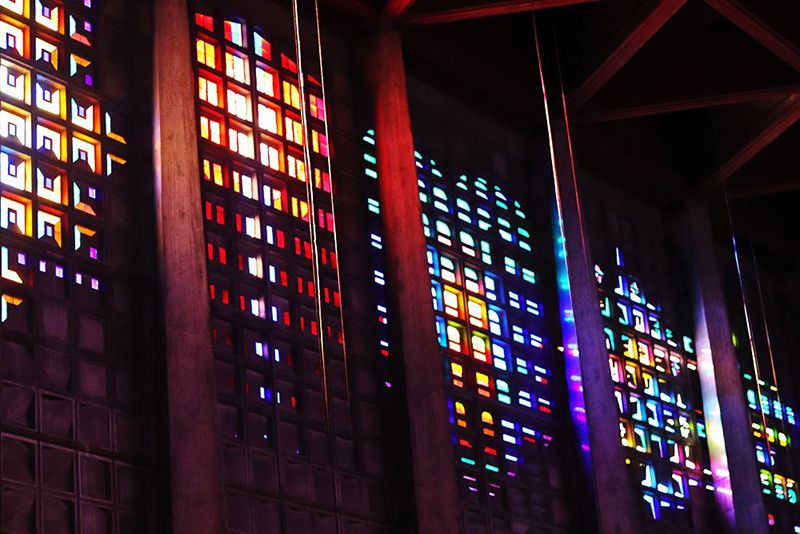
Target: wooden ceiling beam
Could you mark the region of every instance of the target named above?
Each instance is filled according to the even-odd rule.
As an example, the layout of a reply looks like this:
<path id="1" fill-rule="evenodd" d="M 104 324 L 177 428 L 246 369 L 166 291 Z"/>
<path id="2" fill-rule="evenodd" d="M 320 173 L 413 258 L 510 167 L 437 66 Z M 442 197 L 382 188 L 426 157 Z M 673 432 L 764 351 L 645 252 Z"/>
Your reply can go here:
<path id="1" fill-rule="evenodd" d="M 321 0 L 322 3 L 343 14 L 357 17 L 359 23 L 374 23 L 380 20 L 380 13 L 371 6 L 360 0 Z"/>
<path id="2" fill-rule="evenodd" d="M 392 18 L 396 18 L 405 14 L 411 7 L 414 4 L 415 0 L 388 0 L 384 8 L 383 13 L 386 16 Z"/>
<path id="3" fill-rule="evenodd" d="M 585 124 L 608 122 L 704 108 L 744 103 L 788 96 L 795 94 L 800 94 L 800 85 L 790 85 L 742 91 L 735 91 L 719 94 L 685 98 L 662 102 L 657 102 L 613 109 L 601 110 L 586 113 L 578 116 L 577 122 Z"/>
<path id="4" fill-rule="evenodd" d="M 715 189 L 725 182 L 735 173 L 750 161 L 784 132 L 800 119 L 800 95 L 793 95 L 786 98 L 761 120 L 737 151 L 732 154 L 727 160 L 701 182 L 700 189 L 705 192 Z"/>
<path id="5" fill-rule="evenodd" d="M 429 25 L 442 24 L 513 14 L 594 2 L 603 0 L 507 0 L 493 2 L 481 5 L 475 5 L 416 14 L 406 17 L 403 22 L 413 25 Z"/>
<path id="6" fill-rule="evenodd" d="M 792 66 L 795 70 L 800 71 L 800 50 L 771 27 L 735 0 L 704 0 L 707 4 L 782 60 Z"/>
<path id="7" fill-rule="evenodd" d="M 572 94 L 569 100 L 570 113 L 574 113 L 578 111 L 595 95 L 603 88 L 606 84 L 685 4 L 687 0 L 659 0 L 655 6 L 648 5 L 646 9 L 639 12 L 617 40 L 617 44 L 612 51 L 601 63 L 577 88 Z"/>
<path id="8" fill-rule="evenodd" d="M 800 191 L 800 179 L 790 181 L 747 187 L 741 187 L 728 191 L 728 196 L 733 199 L 739 199 L 788 192 Z"/>

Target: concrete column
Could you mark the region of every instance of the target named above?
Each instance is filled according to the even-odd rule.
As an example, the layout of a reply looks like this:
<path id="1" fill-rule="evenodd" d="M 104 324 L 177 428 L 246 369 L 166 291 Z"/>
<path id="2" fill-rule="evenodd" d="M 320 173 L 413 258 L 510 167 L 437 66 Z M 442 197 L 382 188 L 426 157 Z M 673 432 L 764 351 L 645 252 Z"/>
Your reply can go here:
<path id="1" fill-rule="evenodd" d="M 435 330 L 435 315 L 432 307 L 431 284 L 426 257 L 426 244 L 423 231 L 405 74 L 400 37 L 397 31 L 385 31 L 376 36 L 369 49 L 366 71 L 373 95 L 380 194 L 387 270 L 387 290 L 398 314 L 394 319 L 400 344 L 405 372 L 418 529 L 422 533 L 455 533 L 463 530 L 445 392 L 444 366 Z"/>
<path id="2" fill-rule="evenodd" d="M 192 51 L 189 16 L 186 0 L 155 0 L 154 60 L 154 120 L 155 186 L 161 287 L 165 331 L 172 522 L 172 533 L 215 534 L 223 532 L 223 498 L 212 345 L 210 334 L 210 317 L 202 217 L 195 108 L 195 84 L 191 64 Z"/>
<path id="3" fill-rule="evenodd" d="M 607 534 L 640 534 L 645 532 L 644 507 L 638 485 L 625 461 L 626 455 L 619 436 L 619 419 L 609 367 L 602 320 L 599 308 L 599 296 L 594 274 L 594 264 L 583 219 L 577 180 L 573 163 L 571 141 L 556 61 L 556 46 L 554 36 L 548 32 L 538 32 L 548 24 L 537 24 L 537 44 L 539 48 L 540 74 L 545 96 L 545 110 L 549 132 L 550 151 L 557 206 L 557 221 L 564 239 L 564 259 L 569 282 L 583 392 L 592 470 L 592 479 L 600 532 Z M 577 428 L 578 436 L 583 429 Z"/>
<path id="4" fill-rule="evenodd" d="M 619 436 L 619 417 L 609 367 L 597 287 L 594 277 L 594 263 L 582 219 L 569 153 L 567 130 L 563 122 L 555 122 L 553 126 L 553 151 L 555 155 L 556 185 L 559 191 L 566 261 L 578 348 L 587 422 L 595 497 L 600 531 L 607 534 L 638 533 L 645 532 L 643 512 L 644 506 L 630 468 L 625 461 L 626 455 Z"/>
<path id="5" fill-rule="evenodd" d="M 749 416 L 733 341 L 723 288 L 716 257 L 714 240 L 706 209 L 702 206 L 693 206 L 678 216 L 678 232 L 686 237 L 685 250 L 692 267 L 696 349 L 713 477 L 716 488 L 715 496 L 726 531 L 745 533 L 765 533 L 769 530 L 759 481 Z"/>

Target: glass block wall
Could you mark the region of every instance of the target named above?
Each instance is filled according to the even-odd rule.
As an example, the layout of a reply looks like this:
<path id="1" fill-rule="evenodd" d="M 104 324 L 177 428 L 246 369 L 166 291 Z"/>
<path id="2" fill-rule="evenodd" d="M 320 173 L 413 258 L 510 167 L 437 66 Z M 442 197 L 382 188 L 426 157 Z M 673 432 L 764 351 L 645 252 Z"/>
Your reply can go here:
<path id="1" fill-rule="evenodd" d="M 384 520 L 380 506 L 371 506 L 382 495 L 364 473 L 364 454 L 371 446 L 358 440 L 353 407 L 357 403 L 352 393 L 343 327 L 331 177 L 332 151 L 327 135 L 328 107 L 323 95 L 320 73 L 308 66 L 318 61 L 315 50 L 305 50 L 307 75 L 297 62 L 289 13 L 265 14 L 258 19 L 270 21 L 266 27 L 224 11 L 201 6 L 191 13 L 194 42 L 202 200 L 212 318 L 219 409 L 224 456 L 227 526 L 229 532 L 351 532 L 378 528 Z M 303 31 L 313 31 L 313 22 L 302 20 Z"/>
<path id="2" fill-rule="evenodd" d="M 130 6 L 122 1 L 100 7 L 95 0 L 1 0 L 0 5 L 0 343 L 1 404 L 0 443 L 2 501 L 1 527 L 4 532 L 142 532 L 152 527 L 151 519 L 157 508 L 156 492 L 148 501 L 145 492 L 153 463 L 152 428 L 148 402 L 151 380 L 144 380 L 153 358 L 141 313 L 152 294 L 152 275 L 147 258 L 138 248 L 149 235 L 143 193 L 153 182 L 138 166 L 137 132 L 127 124 L 137 110 L 124 87 L 136 86 L 133 53 L 113 48 L 111 39 L 131 38 L 136 30 L 116 15 Z"/>

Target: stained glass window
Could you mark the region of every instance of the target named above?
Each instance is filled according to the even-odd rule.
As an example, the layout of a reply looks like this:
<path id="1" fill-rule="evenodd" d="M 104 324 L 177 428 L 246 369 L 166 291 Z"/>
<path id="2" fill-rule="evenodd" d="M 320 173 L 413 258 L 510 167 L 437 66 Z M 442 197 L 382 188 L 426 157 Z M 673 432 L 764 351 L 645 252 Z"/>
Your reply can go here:
<path id="1" fill-rule="evenodd" d="M 771 381 L 761 377 L 757 379 L 752 371 L 749 370 L 743 374 L 743 382 L 750 420 L 760 485 L 765 501 L 769 525 L 778 529 L 788 529 L 795 525 L 800 526 L 800 503 L 798 499 L 798 475 L 797 468 L 800 457 L 798 453 L 796 440 L 800 439 L 800 428 L 794 406 L 786 404 L 778 389 Z M 749 358 L 744 363 L 745 369 L 750 369 L 753 365 Z M 761 368 L 762 374 L 768 372 Z M 737 344 L 739 339 L 733 338 Z"/>
<path id="2" fill-rule="evenodd" d="M 227 494 L 228 528 L 238 533 L 289 530 L 334 532 L 344 505 L 352 517 L 368 515 L 366 494 L 356 493 L 366 486 L 357 467 L 345 359 L 329 165 L 330 147 L 326 134 L 326 109 L 319 77 L 307 76 L 302 86 L 293 51 L 278 45 L 268 31 L 239 18 L 197 12 L 193 17 L 198 130 L 200 138 L 201 184 L 208 278 Z"/>
<path id="3" fill-rule="evenodd" d="M 619 413 L 619 439 L 624 447 L 632 474 L 639 481 L 648 518 L 691 529 L 693 500 L 703 499 L 704 492 L 713 490 L 694 345 L 692 339 L 673 330 L 664 320 L 662 307 L 646 292 L 646 286 L 626 269 L 621 250 L 617 248 L 615 266 L 595 266 L 595 275 L 600 295 L 600 309 L 604 322 L 604 331 L 609 358 L 609 366 Z"/>
<path id="4" fill-rule="evenodd" d="M 553 500 L 551 473 L 558 471 L 550 453 L 556 437 L 556 406 L 553 372 L 553 346 L 549 342 L 541 290 L 535 274 L 530 225 L 520 203 L 484 177 L 450 176 L 433 160 L 415 151 L 416 164 L 431 285 L 431 297 L 442 358 L 459 485 L 467 523 L 504 533 L 514 521 L 552 523 Z M 377 307 L 380 358 L 385 364 L 391 357 L 388 323 L 390 317 L 385 296 L 380 223 L 380 204 L 376 194 L 377 162 L 374 151 L 375 133 L 370 130 L 364 137 L 364 175 L 369 186 L 368 210 L 373 216 L 370 236 L 375 264 L 374 276 L 379 296 Z"/>
<path id="5" fill-rule="evenodd" d="M 127 163 L 129 151 L 125 117 L 133 111 L 118 93 L 111 99 L 109 86 L 96 83 L 95 68 L 118 85 L 138 84 L 124 74 L 131 58 L 118 53 L 111 57 L 95 41 L 96 26 L 106 23 L 91 0 L 0 0 L 0 343 L 3 401 L 3 508 L 3 530 L 28 532 L 35 527 L 54 532 L 87 531 L 99 527 L 117 530 L 144 530 L 143 489 L 150 445 L 142 399 L 140 368 L 150 360 L 137 329 L 141 313 L 137 293 L 144 295 L 152 284 L 146 267 L 132 260 L 142 229 L 136 206 L 142 190 L 150 185 L 146 173 L 133 174 Z M 118 28 L 121 38 L 129 37 L 125 28 Z"/>

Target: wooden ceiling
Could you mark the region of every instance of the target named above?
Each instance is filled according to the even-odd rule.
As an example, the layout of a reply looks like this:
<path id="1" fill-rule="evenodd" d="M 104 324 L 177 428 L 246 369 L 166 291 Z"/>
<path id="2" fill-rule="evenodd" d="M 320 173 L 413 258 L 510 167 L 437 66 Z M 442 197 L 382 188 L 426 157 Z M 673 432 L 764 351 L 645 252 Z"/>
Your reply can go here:
<path id="1" fill-rule="evenodd" d="M 551 25 L 555 33 L 579 166 L 630 192 L 665 207 L 720 197 L 723 186 L 736 204 L 746 206 L 757 233 L 773 254 L 787 254 L 794 269 L 800 268 L 800 212 L 795 205 L 800 201 L 800 28 L 800 2 L 710 0 L 323 0 L 335 24 L 346 24 L 360 35 L 391 25 L 403 32 L 408 68 L 414 75 L 429 79 L 455 96 L 517 127 L 535 133 L 543 127 L 541 93 L 533 45 L 533 22 Z"/>

